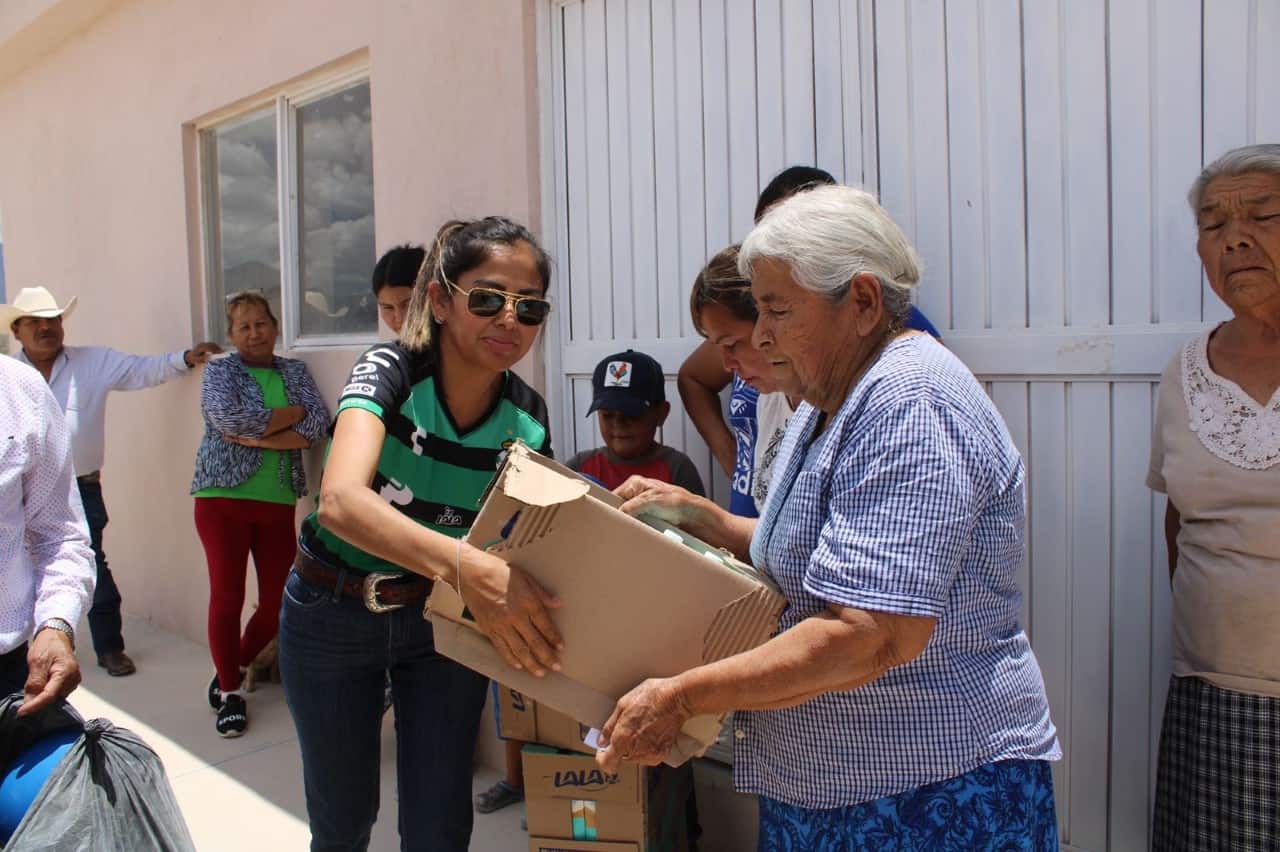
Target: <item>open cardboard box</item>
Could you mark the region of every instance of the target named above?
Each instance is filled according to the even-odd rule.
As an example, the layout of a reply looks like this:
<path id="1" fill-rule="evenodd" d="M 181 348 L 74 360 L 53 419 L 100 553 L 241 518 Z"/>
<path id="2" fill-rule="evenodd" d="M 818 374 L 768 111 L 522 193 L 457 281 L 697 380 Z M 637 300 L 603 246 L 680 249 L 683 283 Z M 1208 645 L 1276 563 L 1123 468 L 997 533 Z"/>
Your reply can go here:
<path id="1" fill-rule="evenodd" d="M 504 739 L 533 743 L 594 755 L 595 749 L 584 743 L 590 728 L 578 722 L 569 716 L 537 702 L 516 690 L 496 682 L 492 683 L 498 736 Z"/>
<path id="2" fill-rule="evenodd" d="M 618 699 L 648 677 L 665 677 L 748 650 L 770 639 L 786 602 L 771 582 L 753 568 L 661 521 L 636 519 L 619 511 L 621 499 L 516 441 L 492 483 L 466 540 L 520 567 L 563 601 L 552 615 L 565 641 L 561 670 L 539 678 L 508 666 L 473 622 L 453 588 L 436 582 L 429 607 L 437 651 L 585 724 L 598 728 L 608 719 Z M 698 716 L 689 720 L 665 761 L 674 767 L 703 752 L 718 738 L 722 716 Z"/>
<path id="3" fill-rule="evenodd" d="M 530 836 L 529 852 L 640 852 L 640 844 L 631 842 L 594 842 Z"/>

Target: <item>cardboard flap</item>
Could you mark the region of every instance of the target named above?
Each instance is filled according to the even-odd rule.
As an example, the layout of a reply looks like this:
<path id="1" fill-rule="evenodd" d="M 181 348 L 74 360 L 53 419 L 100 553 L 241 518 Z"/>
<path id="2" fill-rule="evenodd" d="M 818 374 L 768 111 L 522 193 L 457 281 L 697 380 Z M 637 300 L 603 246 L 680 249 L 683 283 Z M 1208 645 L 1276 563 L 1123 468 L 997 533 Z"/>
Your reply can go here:
<path id="1" fill-rule="evenodd" d="M 566 476 L 536 461 L 525 452 L 520 452 L 523 444 L 517 444 L 510 452 L 498 486 L 508 496 L 530 506 L 545 507 L 573 501 L 591 493 L 591 484 L 575 475 Z"/>
<path id="2" fill-rule="evenodd" d="M 603 727 L 616 705 L 616 700 L 554 671 L 540 678 L 524 670 L 516 670 L 509 667 L 484 635 L 472 624 L 462 623 L 445 616 L 433 606 L 430 615 L 437 651 L 472 669 L 504 683 L 526 696 L 533 694 L 539 695 L 538 701 L 595 728 Z M 715 716 L 696 716 L 687 721 L 664 762 L 673 767 L 704 753 L 717 738 L 722 722 Z"/>
<path id="3" fill-rule="evenodd" d="M 716 614 L 703 639 L 702 659 L 704 663 L 710 663 L 754 648 L 769 640 L 775 632 L 778 618 L 785 607 L 785 600 L 768 588 L 762 586 L 722 607 Z"/>
<path id="4" fill-rule="evenodd" d="M 456 622 L 464 622 L 463 615 L 465 608 L 465 604 L 454 588 L 445 582 L 435 582 L 428 598 L 427 611 L 428 618 L 431 614 L 440 614 Z"/>
<path id="5" fill-rule="evenodd" d="M 616 507 L 620 506 L 623 501 L 611 492 L 564 465 L 548 457 L 538 454 L 522 441 L 518 441 L 510 448 L 510 457 L 516 457 L 526 462 L 538 465 L 550 471 L 586 485 L 591 496 L 611 506 Z"/>

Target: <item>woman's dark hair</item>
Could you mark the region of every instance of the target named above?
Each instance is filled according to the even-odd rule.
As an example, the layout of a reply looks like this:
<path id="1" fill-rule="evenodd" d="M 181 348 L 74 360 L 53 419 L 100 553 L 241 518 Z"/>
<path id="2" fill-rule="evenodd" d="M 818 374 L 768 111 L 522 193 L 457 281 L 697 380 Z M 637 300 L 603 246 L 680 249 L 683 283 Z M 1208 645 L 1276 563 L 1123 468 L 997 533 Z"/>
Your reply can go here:
<path id="1" fill-rule="evenodd" d="M 837 184 L 836 180 L 829 172 L 815 167 L 799 165 L 787 168 L 774 177 L 760 194 L 754 213 L 754 219 L 757 223 L 769 208 L 781 201 L 797 193 L 819 186 Z"/>
<path id="2" fill-rule="evenodd" d="M 375 296 L 386 286 L 413 286 L 426 254 L 425 248 L 419 245 L 403 244 L 389 250 L 377 261 L 372 274 L 372 290 Z"/>
<path id="3" fill-rule="evenodd" d="M 549 256 L 526 227 L 505 217 L 491 216 L 473 220 L 450 220 L 440 228 L 425 259 L 418 270 L 413 295 L 400 340 L 410 350 L 422 350 L 434 347 L 439 324 L 432 314 L 428 292 L 429 283 L 436 280 L 445 290 L 445 298 L 453 297 L 448 285 L 454 285 L 462 275 L 490 259 L 493 249 L 499 245 L 513 247 L 526 243 L 533 253 L 544 295 L 549 290 L 551 261 Z"/>
<path id="4" fill-rule="evenodd" d="M 694 327 L 703 337 L 707 336 L 701 324 L 701 315 L 704 308 L 713 304 L 722 306 L 736 319 L 754 323 L 758 315 L 758 310 L 750 289 L 750 283 L 739 273 L 737 261 L 739 245 L 732 245 L 714 255 L 696 277 L 690 299 L 690 309 Z"/>

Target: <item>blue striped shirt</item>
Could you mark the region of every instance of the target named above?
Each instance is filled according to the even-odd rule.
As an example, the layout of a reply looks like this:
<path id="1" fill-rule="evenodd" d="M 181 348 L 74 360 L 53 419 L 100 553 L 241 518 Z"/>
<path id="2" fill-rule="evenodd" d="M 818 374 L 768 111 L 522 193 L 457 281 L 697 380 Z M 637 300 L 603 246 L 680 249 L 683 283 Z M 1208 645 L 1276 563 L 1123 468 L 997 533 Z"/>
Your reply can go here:
<path id="1" fill-rule="evenodd" d="M 789 709 L 736 714 L 735 780 L 739 789 L 811 809 L 850 806 L 953 777 L 988 763 L 1009 759 L 1058 759 L 1060 754 L 1039 668 L 1018 618 L 1020 595 L 1014 579 L 1024 553 L 1024 466 L 1001 418 L 975 378 L 950 351 L 922 335 L 908 335 L 892 342 L 856 385 L 820 437 L 812 438 L 819 412 L 805 403 L 793 417 L 775 467 L 774 480 L 751 546 L 752 560 L 773 577 L 789 601 L 780 630 L 837 606 L 938 618 L 933 637 L 920 657 L 855 690 L 829 693 Z"/>

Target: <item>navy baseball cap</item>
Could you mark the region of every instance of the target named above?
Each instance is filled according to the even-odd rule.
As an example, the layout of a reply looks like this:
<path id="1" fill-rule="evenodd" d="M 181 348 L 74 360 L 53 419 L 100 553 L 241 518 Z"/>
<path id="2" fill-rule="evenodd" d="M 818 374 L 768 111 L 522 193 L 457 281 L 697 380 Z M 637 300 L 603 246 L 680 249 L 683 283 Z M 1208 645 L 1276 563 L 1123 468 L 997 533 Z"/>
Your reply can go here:
<path id="1" fill-rule="evenodd" d="M 598 364 L 593 374 L 593 399 L 587 413 L 588 417 L 599 409 L 619 411 L 628 416 L 641 416 L 657 404 L 665 402 L 665 378 L 661 365 L 650 356 L 630 350 L 606 357 Z"/>

